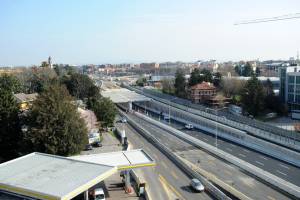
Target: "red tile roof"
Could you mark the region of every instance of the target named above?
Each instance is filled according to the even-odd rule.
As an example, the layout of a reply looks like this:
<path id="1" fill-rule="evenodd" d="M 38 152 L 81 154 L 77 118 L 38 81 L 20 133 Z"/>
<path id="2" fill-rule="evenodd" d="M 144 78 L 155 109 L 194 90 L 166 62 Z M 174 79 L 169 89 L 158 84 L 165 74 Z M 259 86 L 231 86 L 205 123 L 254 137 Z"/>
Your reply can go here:
<path id="1" fill-rule="evenodd" d="M 204 81 L 201 83 L 199 83 L 195 85 L 191 86 L 191 88 L 189 89 L 196 90 L 213 90 L 217 88 L 213 85 L 213 84 L 209 82 L 204 82 Z"/>

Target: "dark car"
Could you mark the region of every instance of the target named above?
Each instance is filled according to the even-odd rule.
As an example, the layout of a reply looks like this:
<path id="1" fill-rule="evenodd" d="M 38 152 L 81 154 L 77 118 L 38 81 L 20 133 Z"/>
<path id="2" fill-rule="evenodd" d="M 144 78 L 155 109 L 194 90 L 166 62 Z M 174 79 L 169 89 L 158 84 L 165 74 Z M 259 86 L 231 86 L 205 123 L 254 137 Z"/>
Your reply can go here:
<path id="1" fill-rule="evenodd" d="M 102 147 L 102 143 L 99 141 L 98 141 L 94 143 L 94 146 L 97 147 Z"/>
<path id="2" fill-rule="evenodd" d="M 87 144 L 85 147 L 85 150 L 88 151 L 93 149 L 91 144 Z"/>

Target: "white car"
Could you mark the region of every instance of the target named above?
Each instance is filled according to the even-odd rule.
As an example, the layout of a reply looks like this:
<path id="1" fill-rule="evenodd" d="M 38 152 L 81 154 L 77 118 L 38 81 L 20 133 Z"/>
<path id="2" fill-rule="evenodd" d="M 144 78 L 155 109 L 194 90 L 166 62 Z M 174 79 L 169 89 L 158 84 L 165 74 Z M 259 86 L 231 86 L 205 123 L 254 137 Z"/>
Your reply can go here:
<path id="1" fill-rule="evenodd" d="M 194 128 L 192 124 L 187 124 L 186 123 L 185 128 L 190 130 Z"/>
<path id="2" fill-rule="evenodd" d="M 123 123 L 127 123 L 127 119 L 126 118 L 122 118 L 121 121 Z"/>
<path id="3" fill-rule="evenodd" d="M 97 200 L 105 200 L 105 196 L 104 192 L 102 188 L 96 188 L 94 191 L 94 199 Z"/>
<path id="4" fill-rule="evenodd" d="M 198 179 L 194 178 L 193 180 L 192 178 L 190 185 L 192 188 L 194 190 L 198 192 L 200 192 L 204 191 L 204 187 L 200 181 Z"/>

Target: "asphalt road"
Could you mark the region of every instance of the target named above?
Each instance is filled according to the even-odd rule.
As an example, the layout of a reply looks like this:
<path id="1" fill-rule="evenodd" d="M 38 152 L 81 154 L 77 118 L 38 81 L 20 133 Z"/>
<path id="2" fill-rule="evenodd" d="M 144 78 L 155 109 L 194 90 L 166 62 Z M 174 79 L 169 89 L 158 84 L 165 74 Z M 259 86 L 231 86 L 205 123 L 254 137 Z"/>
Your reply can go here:
<path id="1" fill-rule="evenodd" d="M 141 148 L 146 151 L 149 155 L 153 157 L 157 164 L 157 166 L 153 168 L 145 168 L 138 170 L 137 169 L 138 173 L 142 173 L 147 182 L 149 186 L 150 192 L 152 199 L 157 199 L 161 200 L 170 199 L 190 200 L 197 199 L 214 199 L 207 192 L 197 193 L 193 192 L 189 186 L 190 180 L 186 175 L 162 153 L 154 146 L 145 139 L 139 134 L 131 127 L 127 124 L 119 125 L 125 129 L 129 142 L 134 149 Z"/>
<path id="2" fill-rule="evenodd" d="M 174 136 L 162 129 L 143 120 L 139 118 L 134 115 L 130 115 L 133 119 L 141 125 L 160 141 L 168 147 L 175 153 L 183 157 L 191 162 L 201 166 L 201 168 L 212 174 L 221 180 L 229 184 L 234 188 L 249 197 L 253 199 L 290 199 L 271 187 L 257 180 L 241 171 L 240 169 L 232 165 L 214 157 L 211 155 L 185 142 Z"/>
<path id="3" fill-rule="evenodd" d="M 288 163 L 278 160 L 274 158 L 253 150 L 218 137 L 217 142 L 217 147 L 228 153 L 237 157 L 260 168 L 269 172 L 277 176 L 298 186 L 300 186 L 300 168 L 294 166 Z M 197 129 L 191 130 L 187 130 L 182 123 L 172 120 L 170 125 L 168 122 L 161 120 L 171 126 L 188 134 L 202 141 L 215 146 L 216 144 L 216 136 Z M 158 115 L 149 111 L 151 117 L 158 120 Z"/>

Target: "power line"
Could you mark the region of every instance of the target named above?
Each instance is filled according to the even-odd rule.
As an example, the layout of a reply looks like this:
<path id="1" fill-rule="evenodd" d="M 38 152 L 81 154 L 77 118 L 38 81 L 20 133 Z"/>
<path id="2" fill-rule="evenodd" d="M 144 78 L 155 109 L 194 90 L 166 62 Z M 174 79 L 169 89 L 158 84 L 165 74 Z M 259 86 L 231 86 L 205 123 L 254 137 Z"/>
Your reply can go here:
<path id="1" fill-rule="evenodd" d="M 300 13 L 295 13 L 293 14 L 289 14 L 273 17 L 267 18 L 263 18 L 251 20 L 246 20 L 235 23 L 233 24 L 236 25 L 250 24 L 255 23 L 262 23 L 275 21 L 279 21 L 292 19 L 296 19 L 300 18 Z"/>

